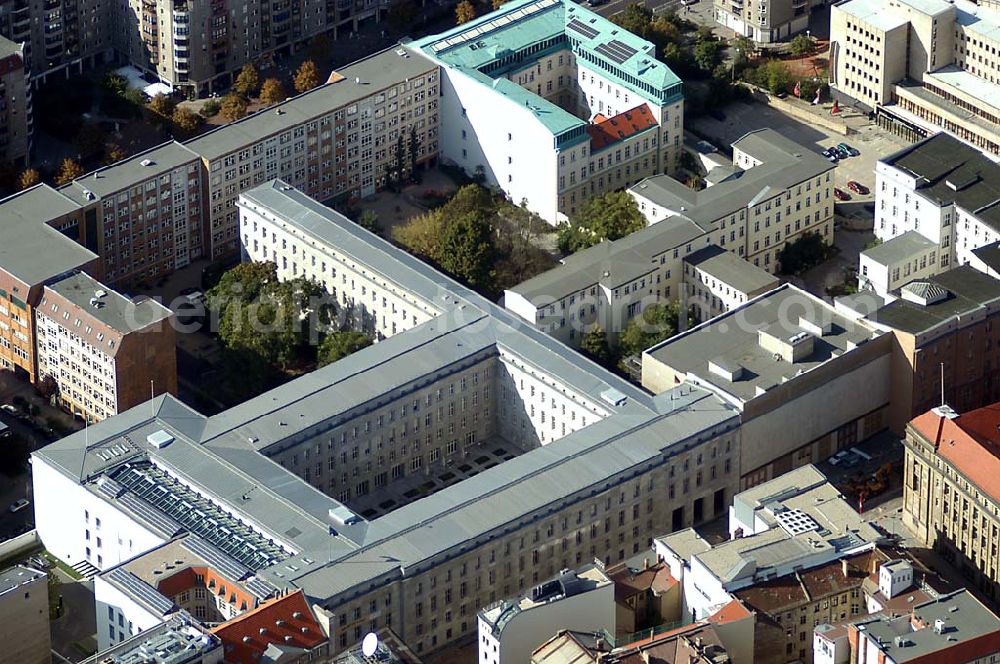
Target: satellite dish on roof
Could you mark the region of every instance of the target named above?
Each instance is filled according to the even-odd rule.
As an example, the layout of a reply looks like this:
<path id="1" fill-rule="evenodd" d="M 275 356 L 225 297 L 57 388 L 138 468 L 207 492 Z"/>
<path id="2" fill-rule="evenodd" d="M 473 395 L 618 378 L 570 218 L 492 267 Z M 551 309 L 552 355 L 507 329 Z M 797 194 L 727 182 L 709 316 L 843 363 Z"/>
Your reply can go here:
<path id="1" fill-rule="evenodd" d="M 364 638 L 362 642 L 362 654 L 366 657 L 370 657 L 374 655 L 378 647 L 379 643 L 377 634 L 369 632 Z"/>

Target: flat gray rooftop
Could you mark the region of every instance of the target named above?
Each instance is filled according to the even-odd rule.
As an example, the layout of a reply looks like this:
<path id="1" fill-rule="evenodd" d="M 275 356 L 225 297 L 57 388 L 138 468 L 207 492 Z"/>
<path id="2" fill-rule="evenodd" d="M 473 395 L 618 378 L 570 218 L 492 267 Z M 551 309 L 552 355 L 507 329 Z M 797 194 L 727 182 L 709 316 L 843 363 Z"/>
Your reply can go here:
<path id="1" fill-rule="evenodd" d="M 993 310 L 1000 306 L 1000 281 L 969 266 L 964 265 L 923 280 L 947 290 L 949 295 L 939 302 L 923 305 L 902 299 L 898 299 L 874 312 L 869 318 L 879 325 L 916 335 L 928 332 L 955 319 L 960 319 L 988 309 Z"/>
<path id="2" fill-rule="evenodd" d="M 398 84 L 400 80 L 436 70 L 437 65 L 417 50 L 398 45 L 352 63 L 335 72 L 340 78 L 253 114 L 209 132 L 185 143 L 186 147 L 207 160 L 212 160 L 261 141 L 270 136 L 299 125 L 306 121 L 373 94 L 382 89 Z"/>
<path id="3" fill-rule="evenodd" d="M 0 596 L 19 587 L 24 584 L 47 576 L 45 572 L 26 567 L 22 565 L 17 565 L 0 572 Z"/>
<path id="4" fill-rule="evenodd" d="M 906 261 L 937 247 L 936 243 L 931 241 L 917 231 L 908 231 L 900 235 L 869 249 L 862 251 L 863 255 L 880 264 L 889 266 Z"/>
<path id="5" fill-rule="evenodd" d="M 706 274 L 729 286 L 743 293 L 755 293 L 763 289 L 777 286 L 780 282 L 775 276 L 717 245 L 711 245 L 688 256 L 684 260 Z"/>
<path id="6" fill-rule="evenodd" d="M 50 292 L 62 298 L 66 302 L 76 307 L 79 311 L 70 311 L 71 320 L 76 317 L 90 318 L 123 336 L 169 318 L 173 315 L 170 310 L 152 298 L 143 298 L 133 301 L 110 289 L 83 272 L 75 272 L 47 285 L 46 293 Z M 43 313 L 61 322 L 64 311 L 52 312 L 51 307 L 55 299 L 44 296 L 40 304 L 49 306 Z M 97 305 L 91 303 L 92 298 L 97 300 Z M 99 292 L 105 293 L 97 298 Z"/>
<path id="7" fill-rule="evenodd" d="M 856 621 L 876 644 L 889 657 L 898 664 L 919 659 L 926 661 L 937 652 L 944 662 L 949 660 L 948 648 L 961 653 L 962 661 L 974 661 L 995 653 L 1000 642 L 1000 619 L 976 599 L 965 588 L 912 607 L 913 616 L 927 626 L 914 631 L 909 614 L 893 618 L 882 615 L 872 619 Z M 944 633 L 936 633 L 934 626 L 936 620 L 943 620 L 945 625 Z M 895 637 L 904 637 L 907 645 L 897 645 Z M 981 640 L 978 645 L 971 643 L 977 639 Z"/>
<path id="8" fill-rule="evenodd" d="M 95 254 L 46 224 L 45 221 L 69 214 L 79 209 L 70 199 L 46 184 L 41 184 L 0 200 L 0 228 L 4 229 L 0 246 L 0 265 L 2 269 L 30 286 L 41 284 L 51 278 L 76 269 L 97 258 Z"/>
<path id="9" fill-rule="evenodd" d="M 199 155 L 177 141 L 170 141 L 86 174 L 66 185 L 60 187 L 59 191 L 81 205 L 89 205 L 93 199 L 87 196 L 87 191 L 98 197 L 116 193 L 148 178 L 167 173 L 183 165 L 191 163 L 199 163 Z M 202 177 L 199 165 L 198 178 Z"/>
<path id="10" fill-rule="evenodd" d="M 758 396 L 758 389 L 765 391 L 777 386 L 803 372 L 807 372 L 880 334 L 863 322 L 853 321 L 837 312 L 823 301 L 792 285 L 784 284 L 731 311 L 716 317 L 645 351 L 648 355 L 679 373 L 694 377 L 698 383 L 712 385 L 744 403 Z M 803 333 L 812 336 L 813 349 L 798 361 L 789 362 L 760 345 L 760 332 L 786 340 Z M 828 332 L 818 335 L 811 333 L 810 326 L 801 324 L 800 318 L 815 324 L 829 325 Z M 739 372 L 736 380 L 729 380 L 709 365 Z"/>

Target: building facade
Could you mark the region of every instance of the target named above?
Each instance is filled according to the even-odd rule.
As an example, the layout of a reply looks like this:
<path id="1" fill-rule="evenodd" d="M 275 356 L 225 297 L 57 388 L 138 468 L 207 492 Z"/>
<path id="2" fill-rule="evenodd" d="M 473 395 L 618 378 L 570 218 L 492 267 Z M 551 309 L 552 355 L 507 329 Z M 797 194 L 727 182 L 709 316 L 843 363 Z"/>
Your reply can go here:
<path id="1" fill-rule="evenodd" d="M 47 573 L 22 566 L 14 566 L 0 574 L 0 634 L 5 640 L 5 657 L 11 661 L 26 664 L 46 664 L 51 661 L 51 644 L 49 628 L 49 586 Z"/>
<path id="2" fill-rule="evenodd" d="M 650 225 L 615 242 L 605 242 L 564 258 L 561 265 L 505 291 L 504 302 L 508 309 L 568 345 L 578 346 L 584 332 L 597 324 L 614 344 L 627 323 L 651 303 L 674 301 L 687 291 L 684 260 L 696 252 L 716 244 L 764 271 L 774 273 L 778 268 L 778 256 L 785 243 L 795 241 L 808 232 L 819 233 L 826 243 L 833 242 L 832 164 L 770 129 L 752 131 L 734 143 L 734 164 L 745 171 L 742 177 L 697 192 L 664 175 L 649 178 L 628 189 Z"/>
<path id="3" fill-rule="evenodd" d="M 680 299 L 688 305 L 684 309 L 694 309 L 697 321 L 705 321 L 736 308 L 753 298 L 777 287 L 780 283 L 776 277 L 760 268 L 751 264 L 720 247 L 713 245 L 684 258 L 684 288 Z"/>
<path id="4" fill-rule="evenodd" d="M 915 140 L 944 130 L 989 153 L 1000 154 L 1000 136 L 996 127 L 1000 112 L 999 64 L 992 52 L 1000 45 L 996 32 L 1000 19 L 995 3 L 976 3 L 969 1 L 852 0 L 831 6 L 831 50 L 830 83 L 836 92 L 856 100 L 877 113 L 881 124 Z"/>
<path id="5" fill-rule="evenodd" d="M 164 395 L 37 452 L 34 459 L 36 522 L 46 547 L 71 565 L 83 560 L 103 571 L 186 532 L 197 534 L 245 567 L 252 576 L 282 590 L 303 589 L 320 621 L 329 626 L 332 652 L 353 648 L 366 632 L 391 628 L 420 655 L 436 651 L 476 632 L 476 611 L 594 558 L 611 565 L 649 547 L 651 535 L 713 518 L 715 496 L 730 497 L 738 484 L 739 429 L 737 412 L 709 392 L 690 387 L 654 398 L 593 365 L 579 365 L 575 354 L 541 332 L 517 324 L 508 313 L 281 182 L 261 186 L 245 196 L 246 205 L 269 210 L 289 226 L 330 229 L 332 249 L 390 288 L 407 288 L 418 301 L 436 303 L 435 316 L 320 370 L 209 419 Z M 86 524 L 102 522 L 101 548 L 86 538 Z M 701 481 L 678 489 L 681 474 L 701 468 Z M 422 486 L 425 497 L 409 500 L 404 492 Z M 380 293 L 371 312 L 382 318 Z M 503 449 L 491 462 L 486 452 Z"/>
<path id="6" fill-rule="evenodd" d="M 33 113 L 29 73 L 24 44 L 17 44 L 0 36 L 0 158 L 16 166 L 23 166 L 27 164 L 32 145 Z"/>
<path id="7" fill-rule="evenodd" d="M 175 334 L 172 311 L 152 299 L 130 300 L 116 292 L 110 292 L 100 283 L 83 273 L 75 273 L 45 286 L 36 314 L 36 339 L 38 372 L 41 380 L 49 376 L 57 386 L 56 397 L 63 408 L 89 421 L 99 421 L 144 402 L 156 394 L 177 393 Z"/>
<path id="8" fill-rule="evenodd" d="M 762 2 L 754 3 L 749 0 L 714 0 L 713 10 L 715 20 L 724 27 L 733 31 L 736 35 L 747 37 L 759 44 L 770 44 L 786 40 L 792 36 L 807 31 L 811 13 L 816 9 L 824 10 L 828 3 L 823 0 L 766 0 Z"/>
<path id="9" fill-rule="evenodd" d="M 1000 543 L 998 510 L 1000 495 L 994 479 L 1000 465 L 995 449 L 1000 423 L 1000 410 L 995 404 L 958 414 L 948 406 L 939 406 L 915 418 L 906 428 L 903 520 L 921 542 L 936 549 L 961 572 L 967 580 L 989 598 L 1000 598 L 1000 559 L 996 550 Z"/>
<path id="10" fill-rule="evenodd" d="M 552 224 L 571 216 L 592 196 L 619 189 L 654 174 L 677 170 L 683 132 L 683 101 L 681 80 L 663 63 L 655 59 L 655 46 L 569 0 L 516 0 L 495 11 L 453 29 L 411 44 L 441 66 L 441 156 L 471 174 L 481 173 L 487 184 L 499 187 L 514 201 L 526 201 L 527 207 Z M 498 113 L 510 120 L 502 126 L 495 122 Z"/>

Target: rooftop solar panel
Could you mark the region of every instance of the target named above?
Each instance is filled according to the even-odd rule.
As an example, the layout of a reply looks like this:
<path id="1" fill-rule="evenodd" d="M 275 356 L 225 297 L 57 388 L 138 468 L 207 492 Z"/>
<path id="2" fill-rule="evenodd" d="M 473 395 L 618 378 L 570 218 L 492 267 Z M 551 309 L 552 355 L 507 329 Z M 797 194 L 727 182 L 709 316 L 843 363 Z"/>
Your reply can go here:
<path id="1" fill-rule="evenodd" d="M 588 39 L 592 39 L 599 34 L 599 31 L 575 18 L 567 24 L 567 28 L 576 32 Z"/>
<path id="2" fill-rule="evenodd" d="M 239 581 L 250 574 L 248 569 L 195 535 L 190 535 L 182 542 L 182 546 L 203 559 L 219 572 L 234 581 Z"/>
<path id="3" fill-rule="evenodd" d="M 173 608 L 173 602 L 162 595 L 151 586 L 123 568 L 116 568 L 107 573 L 106 577 L 131 593 L 137 599 L 143 602 L 151 609 L 162 615 L 169 613 Z"/>

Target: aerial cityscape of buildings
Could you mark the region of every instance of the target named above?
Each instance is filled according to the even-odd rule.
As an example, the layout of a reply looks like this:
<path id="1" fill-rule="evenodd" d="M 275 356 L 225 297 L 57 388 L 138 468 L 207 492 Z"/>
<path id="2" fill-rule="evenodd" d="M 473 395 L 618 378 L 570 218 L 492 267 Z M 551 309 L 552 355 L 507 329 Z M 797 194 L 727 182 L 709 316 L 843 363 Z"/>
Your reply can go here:
<path id="1" fill-rule="evenodd" d="M 0 10 L 0 159 L 20 169 L 55 157 L 59 142 L 34 127 L 33 91 L 128 64 L 186 104 L 228 90 L 245 64 L 290 63 L 307 46 L 338 47 L 378 32 L 318 85 L 209 130 L 145 143 L 52 185 L 33 180 L 0 201 L 0 460 L 11 505 L 0 517 L 0 662 L 115 664 L 402 663 L 910 664 L 994 662 L 1000 658 L 1000 221 L 1000 74 L 996 74 L 997 6 L 965 0 L 715 1 L 704 7 L 542 0 L 445 7 L 454 27 L 421 3 L 399 40 L 385 49 L 389 22 L 403 3 L 380 0 L 236 5 L 138 0 L 125 3 L 11 3 Z M 791 93 L 734 81 L 750 46 L 787 58 L 828 18 L 828 60 Z M 698 60 L 710 42 L 719 54 L 708 84 L 662 42 L 683 21 L 716 28 L 722 43 L 699 30 L 689 45 Z M 546 258 L 485 285 L 465 269 L 482 256 L 492 278 L 517 241 Z M 750 93 L 724 111 L 714 98 L 721 85 Z M 308 353 L 278 349 L 281 334 L 314 348 Z M 810 79 L 819 86 L 814 104 L 798 88 Z"/>

